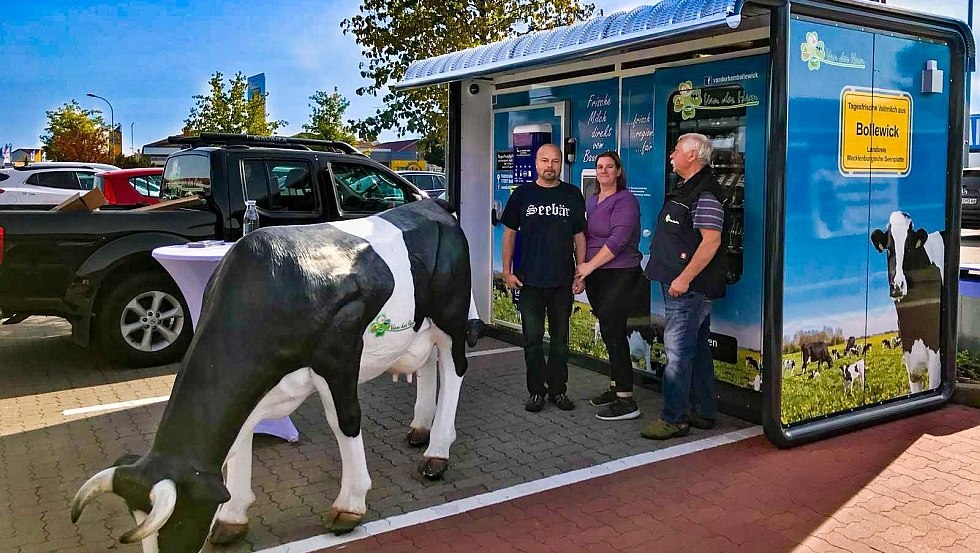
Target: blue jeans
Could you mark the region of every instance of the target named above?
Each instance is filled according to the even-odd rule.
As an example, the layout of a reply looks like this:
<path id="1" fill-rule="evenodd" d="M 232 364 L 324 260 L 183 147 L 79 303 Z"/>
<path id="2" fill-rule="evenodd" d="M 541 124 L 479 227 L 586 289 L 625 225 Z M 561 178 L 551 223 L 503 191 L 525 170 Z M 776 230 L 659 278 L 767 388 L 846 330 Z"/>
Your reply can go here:
<path id="1" fill-rule="evenodd" d="M 664 406 L 661 418 L 667 423 L 676 424 L 685 422 L 687 414 L 692 410 L 701 417 L 712 419 L 717 417 L 714 388 L 714 372 L 712 354 L 709 343 L 711 301 L 700 292 L 690 291 L 679 297 L 673 297 L 668 294 L 669 285 L 662 285 L 666 311 L 666 322 L 664 342 L 668 363 L 664 372 L 662 385 Z"/>

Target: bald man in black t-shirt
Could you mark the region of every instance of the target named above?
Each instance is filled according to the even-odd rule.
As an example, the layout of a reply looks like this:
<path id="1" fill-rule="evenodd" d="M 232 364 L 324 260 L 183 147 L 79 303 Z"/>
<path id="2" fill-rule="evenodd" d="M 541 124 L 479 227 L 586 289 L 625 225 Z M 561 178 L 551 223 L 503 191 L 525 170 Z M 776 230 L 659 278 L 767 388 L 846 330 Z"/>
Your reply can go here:
<path id="1" fill-rule="evenodd" d="M 502 250 L 503 278 L 509 288 L 520 289 L 519 310 L 521 316 L 529 398 L 525 406 L 526 411 L 537 412 L 543 408 L 545 397 L 563 411 L 574 409 L 574 403 L 567 397 L 569 321 L 574 293 L 581 293 L 580 283 L 574 283 L 575 267 L 584 261 L 586 246 L 584 233 L 585 219 L 585 201 L 578 188 L 557 178 L 561 170 L 562 156 L 560 149 L 552 144 L 544 144 L 537 150 L 535 162 L 538 176 L 535 182 L 516 187 L 507 203 L 501 221 L 505 227 Z M 516 273 L 511 271 L 517 231 L 521 232 L 522 253 L 519 268 Z M 550 344 L 548 359 L 546 364 L 543 347 L 545 316 L 548 321 Z"/>

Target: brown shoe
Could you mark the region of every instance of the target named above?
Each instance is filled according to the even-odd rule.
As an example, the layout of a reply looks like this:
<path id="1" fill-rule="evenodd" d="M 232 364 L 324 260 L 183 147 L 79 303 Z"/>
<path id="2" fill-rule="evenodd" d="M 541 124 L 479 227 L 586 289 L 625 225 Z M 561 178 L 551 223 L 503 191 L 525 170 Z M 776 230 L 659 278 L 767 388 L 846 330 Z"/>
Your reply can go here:
<path id="1" fill-rule="evenodd" d="M 703 430 L 708 430 L 714 428 L 716 420 L 703 417 L 692 411 L 687 415 L 686 422 L 691 427 Z"/>
<path id="2" fill-rule="evenodd" d="M 674 424 L 665 422 L 661 419 L 658 419 L 645 426 L 641 432 L 642 437 L 649 439 L 664 440 L 676 437 L 686 436 L 690 430 L 690 426 L 686 423 L 682 423 Z"/>

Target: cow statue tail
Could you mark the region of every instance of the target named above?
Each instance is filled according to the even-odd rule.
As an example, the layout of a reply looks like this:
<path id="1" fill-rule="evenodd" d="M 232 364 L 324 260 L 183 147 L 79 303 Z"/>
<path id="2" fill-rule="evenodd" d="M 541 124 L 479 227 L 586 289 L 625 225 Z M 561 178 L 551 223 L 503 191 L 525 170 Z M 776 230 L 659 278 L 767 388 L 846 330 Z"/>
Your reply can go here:
<path id="1" fill-rule="evenodd" d="M 484 335 L 486 328 L 486 324 L 480 319 L 475 305 L 475 301 L 471 292 L 471 300 L 468 315 L 468 319 L 466 327 L 466 342 L 469 347 L 475 347 L 480 337 Z"/>

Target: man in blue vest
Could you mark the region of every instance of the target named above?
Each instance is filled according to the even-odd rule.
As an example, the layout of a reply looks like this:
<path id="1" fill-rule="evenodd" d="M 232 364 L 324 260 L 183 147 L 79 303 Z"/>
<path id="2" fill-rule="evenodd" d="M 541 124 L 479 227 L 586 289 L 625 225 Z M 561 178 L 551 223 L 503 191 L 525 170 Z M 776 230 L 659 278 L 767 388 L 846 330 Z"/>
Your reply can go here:
<path id="1" fill-rule="evenodd" d="M 708 429 L 714 426 L 716 415 L 713 361 L 709 343 L 711 302 L 724 296 L 726 283 L 726 259 L 722 237 L 725 194 L 715 178 L 709 164 L 713 146 L 705 135 L 692 133 L 680 136 L 670 158 L 673 170 L 682 180 L 667 193 L 656 227 L 645 272 L 648 278 L 661 283 L 666 310 L 664 341 L 668 362 L 664 372 L 662 384 L 664 407 L 660 418 L 648 424 L 642 431 L 642 437 L 661 440 L 688 434 L 690 427 Z"/>

